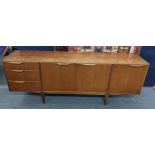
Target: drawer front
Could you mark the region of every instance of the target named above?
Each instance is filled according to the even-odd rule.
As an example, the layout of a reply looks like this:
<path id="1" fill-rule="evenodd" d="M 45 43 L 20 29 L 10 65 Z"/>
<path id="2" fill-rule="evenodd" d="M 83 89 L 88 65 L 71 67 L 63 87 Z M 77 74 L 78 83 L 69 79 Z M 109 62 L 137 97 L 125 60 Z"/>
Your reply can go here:
<path id="1" fill-rule="evenodd" d="M 149 66 L 145 65 L 113 65 L 111 77 L 109 89 L 109 92 L 112 94 L 138 94 L 140 93 L 143 86 L 144 82 L 148 69 Z"/>
<path id="2" fill-rule="evenodd" d="M 30 63 L 16 62 L 4 62 L 4 65 L 5 69 L 18 70 L 39 70 L 39 63 Z"/>
<path id="3" fill-rule="evenodd" d="M 33 70 L 34 71 L 23 70 L 6 70 L 6 73 L 8 80 L 15 81 L 40 81 L 40 75 L 39 71 L 35 70 L 37 71 Z"/>
<path id="4" fill-rule="evenodd" d="M 40 82 L 32 82 L 18 81 L 8 81 L 9 85 L 9 89 L 12 91 L 17 91 L 32 92 L 40 92 L 41 90 L 41 86 Z"/>

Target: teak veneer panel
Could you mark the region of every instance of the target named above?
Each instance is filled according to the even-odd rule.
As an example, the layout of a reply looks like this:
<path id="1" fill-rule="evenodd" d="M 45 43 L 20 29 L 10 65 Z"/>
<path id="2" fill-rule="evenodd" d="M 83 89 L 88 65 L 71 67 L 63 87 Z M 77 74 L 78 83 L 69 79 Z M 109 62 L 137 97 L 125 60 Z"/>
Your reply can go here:
<path id="1" fill-rule="evenodd" d="M 76 87 L 76 91 L 83 92 L 107 92 L 108 85 L 109 79 L 111 68 L 112 65 L 108 65 L 98 64 L 97 65 L 93 64 L 88 64 L 82 65 L 84 64 L 78 64 L 77 67 L 77 73 L 76 79 L 77 77 Z"/>
<path id="2" fill-rule="evenodd" d="M 73 64 L 61 64 L 45 63 L 41 63 L 41 75 L 42 81 L 44 81 L 42 85 L 44 91 L 75 91 L 75 84 L 76 80 L 75 71 L 75 65 Z"/>
<path id="3" fill-rule="evenodd" d="M 107 53 L 89 52 L 84 53 L 68 52 L 52 52 L 42 51 L 44 52 L 36 51 L 18 51 L 14 52 L 5 58 L 4 57 L 3 62 L 29 62 L 27 63 L 34 62 L 46 62 L 55 63 L 59 62 L 66 63 L 76 63 L 80 64 L 84 63 L 103 64 L 139 64 L 148 65 L 148 63 L 138 55 L 134 54 L 116 53 Z"/>
<path id="4" fill-rule="evenodd" d="M 113 65 L 111 77 L 109 91 L 110 94 L 138 94 L 140 93 L 143 86 L 146 75 L 148 70 L 148 66 L 146 65 Z"/>

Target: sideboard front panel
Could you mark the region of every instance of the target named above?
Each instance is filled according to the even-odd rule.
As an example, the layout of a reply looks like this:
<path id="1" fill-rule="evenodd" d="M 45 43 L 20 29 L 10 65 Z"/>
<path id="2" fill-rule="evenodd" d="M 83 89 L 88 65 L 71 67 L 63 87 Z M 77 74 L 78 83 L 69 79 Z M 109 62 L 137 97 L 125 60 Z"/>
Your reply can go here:
<path id="1" fill-rule="evenodd" d="M 109 93 L 112 94 L 138 94 L 140 93 L 143 86 L 144 81 L 147 73 L 148 67 L 148 65 L 113 65 L 112 70 L 111 78 L 110 82 Z"/>
<path id="2" fill-rule="evenodd" d="M 110 77 L 111 65 L 105 65 L 107 64 L 102 65 L 96 64 L 81 64 L 77 65 L 77 76 L 76 85 L 77 91 L 84 92 L 103 92 L 103 93 L 107 91 L 108 83 Z"/>
<path id="3" fill-rule="evenodd" d="M 75 83 L 76 79 L 75 70 L 75 66 L 74 64 L 56 63 L 41 63 L 41 73 L 42 81 L 43 91 L 56 91 L 60 92 L 65 91 L 75 91 Z"/>

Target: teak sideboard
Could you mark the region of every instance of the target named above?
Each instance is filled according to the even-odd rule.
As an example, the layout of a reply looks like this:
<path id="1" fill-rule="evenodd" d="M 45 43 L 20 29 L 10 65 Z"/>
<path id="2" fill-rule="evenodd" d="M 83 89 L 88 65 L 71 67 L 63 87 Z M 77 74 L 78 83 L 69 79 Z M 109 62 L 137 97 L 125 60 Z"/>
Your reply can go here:
<path id="1" fill-rule="evenodd" d="M 85 53 L 63 52 L 52 52 L 26 51 L 15 51 L 10 55 L 4 58 L 3 62 L 10 92 L 11 91 L 21 91 L 26 92 L 41 93 L 43 102 L 45 102 L 45 94 L 76 94 L 99 95 L 104 95 L 104 103 L 107 104 L 108 99 L 109 95 L 130 94 L 140 94 L 149 67 L 149 63 L 147 62 L 138 55 L 132 54 L 126 54 L 99 53 L 89 52 Z"/>

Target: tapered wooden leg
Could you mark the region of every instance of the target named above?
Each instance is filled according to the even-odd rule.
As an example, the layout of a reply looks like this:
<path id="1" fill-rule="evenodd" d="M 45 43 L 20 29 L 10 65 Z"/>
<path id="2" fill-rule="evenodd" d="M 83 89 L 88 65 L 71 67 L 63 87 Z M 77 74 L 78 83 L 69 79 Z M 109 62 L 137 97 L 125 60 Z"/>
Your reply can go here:
<path id="1" fill-rule="evenodd" d="M 104 99 L 104 105 L 107 105 L 108 104 L 108 100 L 109 96 L 108 94 L 105 94 Z"/>
<path id="2" fill-rule="evenodd" d="M 45 103 L 45 94 L 43 93 L 41 93 L 42 101 L 42 103 Z"/>

